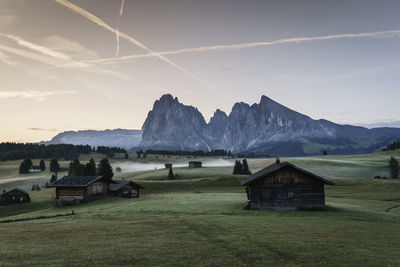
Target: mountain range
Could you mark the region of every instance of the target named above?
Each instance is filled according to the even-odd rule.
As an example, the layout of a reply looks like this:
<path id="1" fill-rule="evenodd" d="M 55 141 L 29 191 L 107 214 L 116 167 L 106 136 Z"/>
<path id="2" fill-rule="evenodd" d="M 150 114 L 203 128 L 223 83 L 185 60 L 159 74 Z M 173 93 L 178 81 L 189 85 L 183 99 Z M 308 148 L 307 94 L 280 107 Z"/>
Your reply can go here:
<path id="1" fill-rule="evenodd" d="M 140 144 L 142 137 L 142 130 L 115 129 L 113 130 L 109 130 L 99 131 L 93 130 L 71 131 L 67 131 L 60 133 L 51 139 L 50 141 L 42 142 L 40 144 L 62 144 L 85 145 L 89 145 L 92 147 L 104 146 L 113 147 L 119 147 L 129 149 Z"/>
<path id="2" fill-rule="evenodd" d="M 149 112 L 147 118 L 142 127 L 143 133 L 140 147 L 145 148 L 176 150 L 205 150 L 222 149 L 234 152 L 287 156 L 318 155 L 324 150 L 334 154 L 353 154 L 374 152 L 385 146 L 400 135 L 400 128 L 379 128 L 369 129 L 362 127 L 347 125 L 341 125 L 322 119 L 316 120 L 288 108 L 263 95 L 260 102 L 252 105 L 243 102 L 235 103 L 229 115 L 220 110 L 216 110 L 208 124 L 196 107 L 184 105 L 171 95 L 166 94 L 154 103 L 153 109 Z"/>
<path id="3" fill-rule="evenodd" d="M 99 131 L 71 131 L 60 133 L 51 140 L 43 143 L 48 144 L 66 143 L 71 144 L 88 144 L 92 146 L 113 146 L 125 148 L 134 151 L 138 149 L 189 150 L 200 150 L 207 151 L 217 149 L 222 149 L 236 153 L 252 153 L 256 155 L 291 156 L 318 155 L 325 151 L 331 154 L 355 154 L 375 152 L 385 146 L 392 141 L 400 139 L 400 129 L 387 127 L 368 129 L 364 127 L 338 124 L 322 119 L 316 120 L 286 107 L 263 95 L 260 102 L 252 105 L 243 102 L 235 103 L 229 115 L 217 108 L 208 124 L 197 108 L 180 103 L 178 99 L 169 94 L 165 94 L 160 99 L 156 100 L 143 125 L 141 130 L 126 130 L 122 129 Z"/>

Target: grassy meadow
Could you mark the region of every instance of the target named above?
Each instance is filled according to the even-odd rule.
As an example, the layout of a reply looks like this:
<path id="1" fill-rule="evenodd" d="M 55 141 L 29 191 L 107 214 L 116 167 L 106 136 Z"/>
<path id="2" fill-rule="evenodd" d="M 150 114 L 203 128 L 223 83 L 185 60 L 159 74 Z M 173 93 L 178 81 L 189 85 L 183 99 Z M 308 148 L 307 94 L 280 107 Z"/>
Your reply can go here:
<path id="1" fill-rule="evenodd" d="M 242 176 L 232 175 L 232 166 L 198 168 L 176 167 L 173 172 L 179 176 L 179 180 L 166 180 L 168 170 L 156 169 L 137 171 L 124 171 L 130 162 L 139 163 L 184 163 L 191 159 L 178 158 L 112 159 L 113 166 L 122 166 L 123 173 L 116 174 L 116 178 L 133 179 L 144 187 L 139 199 L 126 199 L 114 197 L 99 197 L 88 203 L 69 207 L 53 208 L 54 189 L 30 192 L 32 203 L 0 206 L 0 220 L 23 218 L 69 213 L 73 210 L 76 215 L 9 223 L 0 223 L 0 266 L 43 265 L 57 266 L 86 265 L 113 266 L 131 265 L 148 266 L 190 266 L 293 266 L 297 265 L 356 266 L 400 266 L 400 180 L 372 179 L 375 175 L 388 176 L 387 161 L 392 154 L 400 159 L 400 151 L 395 151 L 368 155 L 352 156 L 335 156 L 285 159 L 335 182 L 335 186 L 325 186 L 327 207 L 325 211 L 252 211 L 242 210 L 247 197 L 240 183 Z M 32 180 L 19 180 L 18 170 L 19 162 L 0 162 L 0 182 L 14 177 L 13 186 L 28 185 L 40 177 L 51 176 L 49 172 L 28 175 Z M 273 159 L 250 160 L 250 167 L 253 172 L 273 162 Z M 81 158 L 83 162 L 93 156 L 99 161 L 101 155 L 86 155 Z M 62 168 L 69 162 L 62 162 Z"/>

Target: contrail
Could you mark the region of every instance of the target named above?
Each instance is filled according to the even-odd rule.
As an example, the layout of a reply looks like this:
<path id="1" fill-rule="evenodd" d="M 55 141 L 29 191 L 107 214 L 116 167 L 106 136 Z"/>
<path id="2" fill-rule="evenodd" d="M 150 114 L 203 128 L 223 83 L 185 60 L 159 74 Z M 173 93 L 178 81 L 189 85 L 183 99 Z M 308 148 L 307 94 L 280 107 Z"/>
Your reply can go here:
<path id="1" fill-rule="evenodd" d="M 121 18 L 123 14 L 123 12 L 125 0 L 121 0 L 121 3 L 119 15 L 117 23 L 116 32 L 116 39 L 117 43 L 116 52 L 116 57 L 120 56 L 119 55 L 119 49 L 120 45 L 119 40 L 119 27 Z"/>
<path id="2" fill-rule="evenodd" d="M 0 51 L 2 51 L 26 58 L 57 68 L 62 68 L 75 69 L 79 68 L 84 70 L 88 72 L 111 75 L 122 78 L 129 78 L 129 76 L 121 74 L 117 72 L 110 70 L 94 67 L 93 68 L 93 64 L 76 61 L 71 58 L 67 55 L 63 53 L 55 51 L 51 49 L 41 45 L 32 43 L 21 38 L 17 36 L 3 33 L 0 33 L 0 36 L 8 38 L 17 42 L 21 46 L 29 49 L 33 51 L 24 50 L 2 45 L 0 43 Z"/>
<path id="3" fill-rule="evenodd" d="M 258 42 L 237 44 L 225 45 L 220 45 L 206 46 L 193 48 L 189 48 L 167 51 L 160 51 L 156 53 L 163 56 L 195 52 L 218 51 L 222 51 L 237 50 L 256 47 L 269 46 L 282 44 L 307 42 L 329 40 L 337 39 L 354 38 L 363 38 L 384 37 L 388 37 L 395 36 L 400 34 L 400 30 L 389 30 L 387 31 L 383 31 L 364 33 L 351 33 L 334 35 L 330 35 L 313 37 L 309 37 L 289 38 L 276 40 L 272 41 Z M 120 57 L 116 58 L 107 58 L 95 60 L 88 60 L 83 62 L 94 63 L 108 63 L 142 58 L 153 57 L 155 56 L 154 53 L 150 53 L 146 54 L 134 55 Z"/>
<path id="4" fill-rule="evenodd" d="M 0 37 L 4 37 L 14 41 L 18 43 L 19 45 L 30 49 L 40 53 L 57 59 L 64 60 L 71 60 L 69 56 L 65 54 L 60 52 L 54 51 L 46 47 L 36 44 L 32 43 L 12 34 L 0 33 Z"/>
<path id="5" fill-rule="evenodd" d="M 151 54 L 155 57 L 157 57 L 167 63 L 199 81 L 211 88 L 216 89 L 215 87 L 206 81 L 200 78 L 194 74 L 186 70 L 170 60 L 162 55 L 158 53 L 153 51 L 142 43 L 138 41 L 132 37 L 120 31 L 118 36 L 128 41 L 145 50 L 150 54 Z M 111 27 L 99 18 L 82 8 L 66 0 L 53 0 L 56 2 L 70 9 L 76 13 L 84 17 L 100 26 L 109 31 L 115 34 L 117 31 Z"/>

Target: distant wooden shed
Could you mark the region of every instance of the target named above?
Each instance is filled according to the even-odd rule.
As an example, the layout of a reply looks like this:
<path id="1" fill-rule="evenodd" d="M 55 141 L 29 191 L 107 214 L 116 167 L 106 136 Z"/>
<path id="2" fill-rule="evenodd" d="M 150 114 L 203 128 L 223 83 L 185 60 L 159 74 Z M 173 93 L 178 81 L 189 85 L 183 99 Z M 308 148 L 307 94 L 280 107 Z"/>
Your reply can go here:
<path id="1" fill-rule="evenodd" d="M 0 204 L 4 205 L 13 203 L 17 203 L 30 202 L 30 198 L 29 194 L 25 191 L 21 189 L 17 188 L 14 189 L 9 191 L 2 194 L 1 195 L 0 200 Z"/>
<path id="2" fill-rule="evenodd" d="M 324 184 L 333 185 L 332 182 L 287 162 L 283 163 L 277 162 L 251 175 L 247 178 L 241 181 L 242 185 L 246 187 L 248 202 L 246 206 L 247 209 L 259 209 L 263 210 L 267 209 L 280 210 L 294 210 L 304 208 L 321 208 L 325 207 L 325 203 Z"/>
<path id="3" fill-rule="evenodd" d="M 141 189 L 145 188 L 132 181 L 129 181 L 121 180 L 119 181 L 112 181 L 114 182 L 109 185 L 110 194 L 115 196 L 131 198 L 138 198 L 140 194 L 140 189 Z"/>
<path id="4" fill-rule="evenodd" d="M 189 167 L 194 168 L 198 168 L 202 167 L 202 162 L 200 161 L 190 161 L 189 163 Z"/>
<path id="5" fill-rule="evenodd" d="M 66 176 L 62 178 L 49 185 L 49 187 L 54 187 L 56 190 L 56 198 L 58 202 L 69 204 L 73 204 L 82 202 L 90 200 L 91 197 L 98 195 L 107 195 L 109 191 L 109 185 L 112 181 L 110 179 L 106 179 L 101 176 L 88 176 L 74 177 Z"/>

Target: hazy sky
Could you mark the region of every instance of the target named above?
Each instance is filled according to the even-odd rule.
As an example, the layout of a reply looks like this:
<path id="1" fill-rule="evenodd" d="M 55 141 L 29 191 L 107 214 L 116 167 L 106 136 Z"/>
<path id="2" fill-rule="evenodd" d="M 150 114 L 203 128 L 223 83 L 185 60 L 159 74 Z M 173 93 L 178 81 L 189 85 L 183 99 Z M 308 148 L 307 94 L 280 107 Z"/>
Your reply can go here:
<path id="1" fill-rule="evenodd" d="M 293 109 L 317 119 L 323 118 L 340 123 L 358 123 L 400 121 L 400 1 L 337 0 L 333 1 L 203 0 L 194 1 L 184 0 L 125 0 L 122 7 L 119 0 L 0 0 L 0 141 L 33 141 L 46 140 L 63 130 L 122 128 L 140 129 L 155 100 L 165 93 L 171 93 L 184 103 L 198 107 L 208 121 L 216 108 L 229 113 L 234 103 L 240 101 L 251 103 L 258 102 L 263 94 Z"/>

